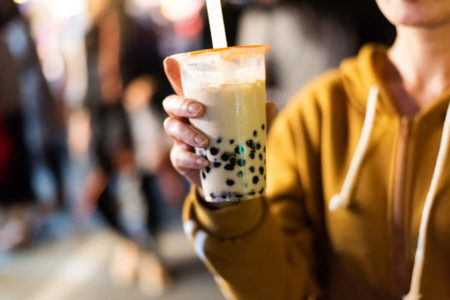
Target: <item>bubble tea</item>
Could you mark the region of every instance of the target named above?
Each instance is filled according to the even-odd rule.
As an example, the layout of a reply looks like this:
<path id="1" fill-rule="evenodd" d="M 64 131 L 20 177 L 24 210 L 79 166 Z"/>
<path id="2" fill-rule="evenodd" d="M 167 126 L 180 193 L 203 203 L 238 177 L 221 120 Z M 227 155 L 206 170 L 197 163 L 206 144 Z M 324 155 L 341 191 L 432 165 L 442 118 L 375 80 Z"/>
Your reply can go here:
<path id="1" fill-rule="evenodd" d="M 265 155 L 266 149 L 266 102 L 265 79 L 265 52 L 269 50 L 267 46 L 248 46 L 246 47 L 230 47 L 221 49 L 205 50 L 172 56 L 180 63 L 181 77 L 184 96 L 201 102 L 205 107 L 205 114 L 202 118 L 190 119 L 191 124 L 207 135 L 210 141 L 208 148 L 196 148 L 196 153 L 209 160 L 209 165 L 201 171 L 201 181 L 206 200 L 211 202 L 230 201 L 239 201 L 260 196 L 264 193 L 266 182 Z"/>

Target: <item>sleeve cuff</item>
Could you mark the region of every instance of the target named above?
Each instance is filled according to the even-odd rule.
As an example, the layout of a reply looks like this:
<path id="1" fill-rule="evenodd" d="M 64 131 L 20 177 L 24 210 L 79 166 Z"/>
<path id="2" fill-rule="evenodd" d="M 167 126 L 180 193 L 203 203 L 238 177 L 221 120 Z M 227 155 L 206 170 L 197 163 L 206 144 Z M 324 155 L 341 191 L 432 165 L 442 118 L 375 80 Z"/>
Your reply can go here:
<path id="1" fill-rule="evenodd" d="M 198 197 L 195 186 L 191 186 L 190 191 L 186 200 L 186 205 L 190 205 L 191 216 L 196 218 L 201 227 L 212 234 L 222 238 L 235 238 L 247 234 L 257 227 L 262 220 L 266 209 L 265 208 L 264 199 L 260 197 L 253 199 L 244 201 L 235 205 L 223 208 L 213 210 L 203 205 Z"/>

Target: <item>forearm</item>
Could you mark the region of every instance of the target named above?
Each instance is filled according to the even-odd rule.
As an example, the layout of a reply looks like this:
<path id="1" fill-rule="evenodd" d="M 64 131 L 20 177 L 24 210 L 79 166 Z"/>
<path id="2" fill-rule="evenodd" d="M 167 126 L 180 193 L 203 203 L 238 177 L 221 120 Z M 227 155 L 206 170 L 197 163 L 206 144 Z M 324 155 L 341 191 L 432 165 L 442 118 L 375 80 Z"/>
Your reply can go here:
<path id="1" fill-rule="evenodd" d="M 230 298 L 245 299 L 300 299 L 308 297 L 316 298 L 318 291 L 311 270 L 310 258 L 303 256 L 310 251 L 298 251 L 297 244 L 287 238 L 278 227 L 267 208 L 263 199 L 256 199 L 244 202 L 231 207 L 218 210 L 212 212 L 198 207 L 200 203 L 194 199 L 192 190 L 183 212 L 185 231 L 191 239 L 198 255 L 205 263 L 215 277 L 222 290 L 231 294 Z M 310 237 L 303 243 L 302 247 L 310 247 Z"/>

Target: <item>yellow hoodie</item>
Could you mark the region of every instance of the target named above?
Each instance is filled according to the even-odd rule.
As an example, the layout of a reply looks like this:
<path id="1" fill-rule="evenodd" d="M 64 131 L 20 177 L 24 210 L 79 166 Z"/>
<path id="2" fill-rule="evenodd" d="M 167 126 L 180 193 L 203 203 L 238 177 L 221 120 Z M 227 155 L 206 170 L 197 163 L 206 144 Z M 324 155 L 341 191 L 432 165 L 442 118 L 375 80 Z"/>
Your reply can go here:
<path id="1" fill-rule="evenodd" d="M 450 299 L 450 160 L 447 159 L 450 118 L 445 122 L 447 135 L 442 133 L 450 97 L 447 93 L 422 110 L 413 118 L 401 116 L 383 86 L 381 75 L 387 48 L 371 45 L 364 47 L 357 57 L 344 61 L 339 69 L 325 74 L 296 96 L 278 117 L 270 130 L 267 152 L 267 176 L 268 184 L 265 197 L 246 201 L 227 208 L 212 210 L 207 208 L 199 201 L 193 187 L 186 201 L 183 214 L 185 232 L 191 239 L 197 253 L 214 275 L 226 298 L 250 299 L 399 299 L 409 291 L 416 254 L 415 274 L 409 299 L 417 299 L 420 293 L 423 299 Z M 420 249 L 416 252 L 420 225 L 422 228 Z M 427 197 L 428 207 L 422 216 Z"/>

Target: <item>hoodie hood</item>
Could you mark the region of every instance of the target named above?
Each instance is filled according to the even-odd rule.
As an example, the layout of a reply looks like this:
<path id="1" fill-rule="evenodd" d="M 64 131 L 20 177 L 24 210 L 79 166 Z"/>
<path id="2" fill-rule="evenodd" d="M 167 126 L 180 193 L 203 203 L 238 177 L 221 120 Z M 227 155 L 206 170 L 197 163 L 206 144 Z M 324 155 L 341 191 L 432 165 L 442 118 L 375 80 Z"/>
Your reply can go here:
<path id="1" fill-rule="evenodd" d="M 366 109 L 367 99 L 370 89 L 374 86 L 378 88 L 379 94 L 379 100 L 377 104 L 376 113 L 396 115 L 400 117 L 403 115 L 396 108 L 395 102 L 386 89 L 382 74 L 386 74 L 387 56 L 388 46 L 379 44 L 367 44 L 361 48 L 357 57 L 347 59 L 342 62 L 340 66 L 344 87 L 350 98 L 351 103 L 363 113 Z M 450 88 L 436 99 L 422 108 L 413 119 L 417 120 L 435 110 L 442 112 L 441 117 L 443 122 L 445 115 L 446 108 L 449 103 L 450 97 Z"/>
<path id="2" fill-rule="evenodd" d="M 377 113 L 398 114 L 397 110 L 392 100 L 384 87 L 382 76 L 379 74 L 384 74 L 387 57 L 387 53 L 388 47 L 383 45 L 373 44 L 369 44 L 362 47 L 357 57 L 344 60 L 341 64 L 340 69 L 343 75 L 343 80 L 344 86 L 349 95 L 353 105 L 363 111 L 365 111 L 367 95 L 372 87 L 377 87 L 379 91 L 379 102 L 377 106 Z"/>

